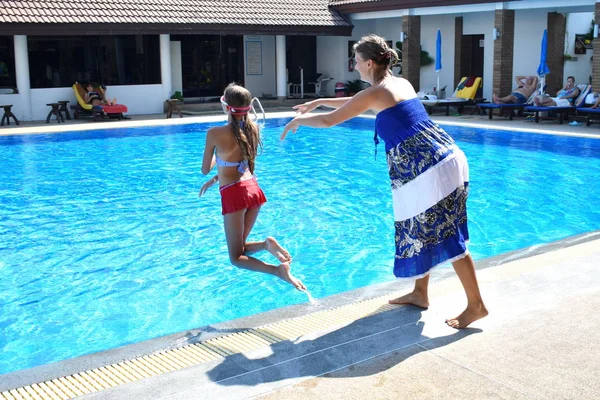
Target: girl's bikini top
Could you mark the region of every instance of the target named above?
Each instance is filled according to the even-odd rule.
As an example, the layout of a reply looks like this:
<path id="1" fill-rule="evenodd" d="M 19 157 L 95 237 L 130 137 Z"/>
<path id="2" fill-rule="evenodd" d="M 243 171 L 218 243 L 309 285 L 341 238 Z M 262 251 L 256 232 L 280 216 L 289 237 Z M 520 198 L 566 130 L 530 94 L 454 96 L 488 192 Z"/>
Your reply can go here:
<path id="1" fill-rule="evenodd" d="M 246 172 L 249 168 L 247 160 L 243 160 L 239 162 L 229 162 L 221 159 L 217 156 L 215 156 L 217 165 L 223 167 L 237 167 L 238 172 L 242 173 L 242 174 Z"/>

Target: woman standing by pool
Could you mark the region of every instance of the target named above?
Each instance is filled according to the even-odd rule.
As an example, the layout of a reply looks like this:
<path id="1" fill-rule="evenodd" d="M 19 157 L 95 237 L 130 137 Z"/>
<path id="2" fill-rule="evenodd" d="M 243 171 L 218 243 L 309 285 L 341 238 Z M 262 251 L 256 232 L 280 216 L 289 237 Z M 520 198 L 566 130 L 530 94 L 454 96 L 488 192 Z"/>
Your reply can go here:
<path id="1" fill-rule="evenodd" d="M 411 84 L 407 80 L 393 76 L 389 68 L 399 60 L 396 52 L 388 46 L 384 38 L 374 35 L 369 35 L 362 38 L 354 47 L 356 66 L 362 80 L 371 83 L 370 87 L 349 98 L 319 99 L 294 107 L 300 114 L 286 125 L 281 136 L 282 141 L 289 131 L 296 132 L 299 126 L 331 127 L 371 109 L 377 115 L 375 123 L 375 143 L 380 138 L 384 139 L 392 189 L 395 220 L 395 254 L 394 273 L 399 278 L 411 277 L 416 278 L 414 291 L 389 302 L 393 304 L 412 304 L 425 309 L 429 306 L 428 292 L 429 274 L 432 268 L 446 262 L 451 262 L 465 290 L 468 302 L 466 309 L 457 317 L 446 320 L 447 325 L 456 328 L 463 328 L 488 314 L 480 294 L 473 261 L 466 247 L 468 239 L 466 205 L 468 190 L 468 165 L 464 153 L 457 147 L 452 138 L 428 117 Z M 329 114 L 306 114 L 320 105 L 337 108 Z"/>
<path id="2" fill-rule="evenodd" d="M 218 174 L 203 185 L 199 192 L 200 196 L 219 180 L 225 232 L 231 264 L 238 267 L 277 276 L 300 290 L 306 289 L 302 282 L 294 277 L 290 271 L 291 256 L 274 238 L 268 237 L 262 242 L 245 242 L 257 219 L 261 206 L 267 201 L 254 176 L 255 160 L 258 150 L 262 146 L 258 125 L 247 116 L 251 108 L 252 97 L 249 91 L 243 87 L 231 83 L 226 89 L 221 99 L 224 111 L 228 116 L 228 125 L 210 128 L 207 132 L 202 168 L 202 174 L 207 175 L 215 165 L 218 165 Z M 266 249 L 280 261 L 279 266 L 271 265 L 247 255 Z"/>

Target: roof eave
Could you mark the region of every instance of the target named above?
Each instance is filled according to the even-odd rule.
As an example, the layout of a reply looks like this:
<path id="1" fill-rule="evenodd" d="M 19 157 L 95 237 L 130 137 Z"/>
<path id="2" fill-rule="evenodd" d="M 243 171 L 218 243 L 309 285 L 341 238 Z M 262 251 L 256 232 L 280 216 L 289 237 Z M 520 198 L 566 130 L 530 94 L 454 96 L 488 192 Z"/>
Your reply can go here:
<path id="1" fill-rule="evenodd" d="M 264 35 L 302 35 L 333 36 L 351 36 L 353 27 L 351 23 L 347 26 L 321 26 L 287 25 L 253 25 L 231 24 L 145 24 L 141 23 L 133 24 L 122 24 L 118 23 L 110 24 L 75 23 L 0 23 L 0 35 L 27 35 L 31 36 L 50 35 L 112 35 L 135 34 L 218 34 L 225 35 L 229 34 Z"/>
<path id="2" fill-rule="evenodd" d="M 489 3 L 494 3 L 498 0 L 380 0 L 374 1 L 337 5 L 331 5 L 330 9 L 346 14 L 367 12 L 396 10 L 400 9 L 421 8 L 445 6 L 443 7 L 458 5 L 472 4 Z"/>

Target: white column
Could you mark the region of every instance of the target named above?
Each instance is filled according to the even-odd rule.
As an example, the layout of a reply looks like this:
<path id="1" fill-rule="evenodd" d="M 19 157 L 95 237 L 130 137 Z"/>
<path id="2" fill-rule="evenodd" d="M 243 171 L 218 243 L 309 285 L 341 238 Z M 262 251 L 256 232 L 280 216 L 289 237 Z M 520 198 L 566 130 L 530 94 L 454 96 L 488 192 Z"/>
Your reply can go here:
<path id="1" fill-rule="evenodd" d="M 282 35 L 276 35 L 276 55 L 277 89 L 277 97 L 281 99 L 287 97 L 287 90 L 286 57 L 286 37 Z"/>
<path id="2" fill-rule="evenodd" d="M 160 51 L 161 73 L 161 80 L 163 88 L 163 97 L 165 100 L 170 98 L 172 94 L 172 80 L 171 61 L 170 34 L 160 34 Z"/>
<path id="3" fill-rule="evenodd" d="M 32 120 L 33 116 L 32 112 L 30 78 L 27 42 L 27 36 L 23 35 L 14 35 L 14 48 L 15 62 L 16 80 L 17 86 L 23 109 L 23 114 L 19 118 L 23 120 Z"/>
<path id="4" fill-rule="evenodd" d="M 183 92 L 182 85 L 182 72 L 181 41 L 171 41 L 170 44 L 171 51 L 172 81 L 172 90 L 174 94 L 177 91 Z"/>

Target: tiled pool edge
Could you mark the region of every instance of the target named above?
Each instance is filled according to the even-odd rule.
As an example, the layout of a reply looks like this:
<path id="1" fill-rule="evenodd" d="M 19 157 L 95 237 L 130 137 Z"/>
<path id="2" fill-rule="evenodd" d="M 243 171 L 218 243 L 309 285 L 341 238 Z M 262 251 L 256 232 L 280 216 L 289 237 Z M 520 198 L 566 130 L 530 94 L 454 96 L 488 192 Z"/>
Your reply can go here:
<path id="1" fill-rule="evenodd" d="M 158 126 L 181 125 L 225 121 L 225 116 L 219 112 L 214 115 L 209 115 L 181 118 L 168 119 L 151 116 L 140 116 L 141 119 L 137 119 L 121 121 L 110 121 L 98 123 L 86 123 L 63 125 L 37 125 L 29 127 L 17 127 L 0 129 L 0 136 L 58 133 L 77 131 L 134 128 L 139 127 Z M 564 125 L 539 127 L 539 125 L 533 125 L 523 126 L 518 124 L 519 121 L 494 121 L 480 120 L 476 122 L 464 120 L 456 120 L 441 116 L 434 116 L 430 118 L 441 125 L 462 126 L 466 127 L 507 131 L 525 131 L 530 133 L 600 139 L 600 130 L 596 131 L 589 129 L 592 133 L 579 130 L 573 131 L 571 126 L 567 131 Z M 296 113 L 292 111 L 267 112 L 267 119 L 284 118 L 292 118 Z M 359 117 L 374 119 L 374 115 L 366 113 Z M 318 110 L 315 112 L 324 112 L 324 110 Z"/>
<path id="2" fill-rule="evenodd" d="M 232 330 L 248 330 L 268 324 L 273 324 L 291 319 L 297 319 L 319 312 L 367 301 L 410 288 L 413 282 L 407 281 L 399 282 L 395 281 L 371 286 L 329 297 L 321 300 L 323 306 L 318 309 L 306 304 L 292 306 L 249 317 L 214 325 L 210 329 L 215 333 L 206 332 L 206 328 L 193 330 L 120 348 L 34 368 L 3 375 L 0 384 L 0 392 L 17 387 L 21 387 L 49 380 L 58 377 L 72 375 L 143 355 L 155 353 L 160 350 L 170 349 L 229 335 Z M 547 244 L 531 247 L 478 261 L 477 268 L 483 269 L 561 249 L 600 239 L 600 230 L 571 237 Z M 434 283 L 455 276 L 451 268 L 439 269 L 432 277 Z"/>

